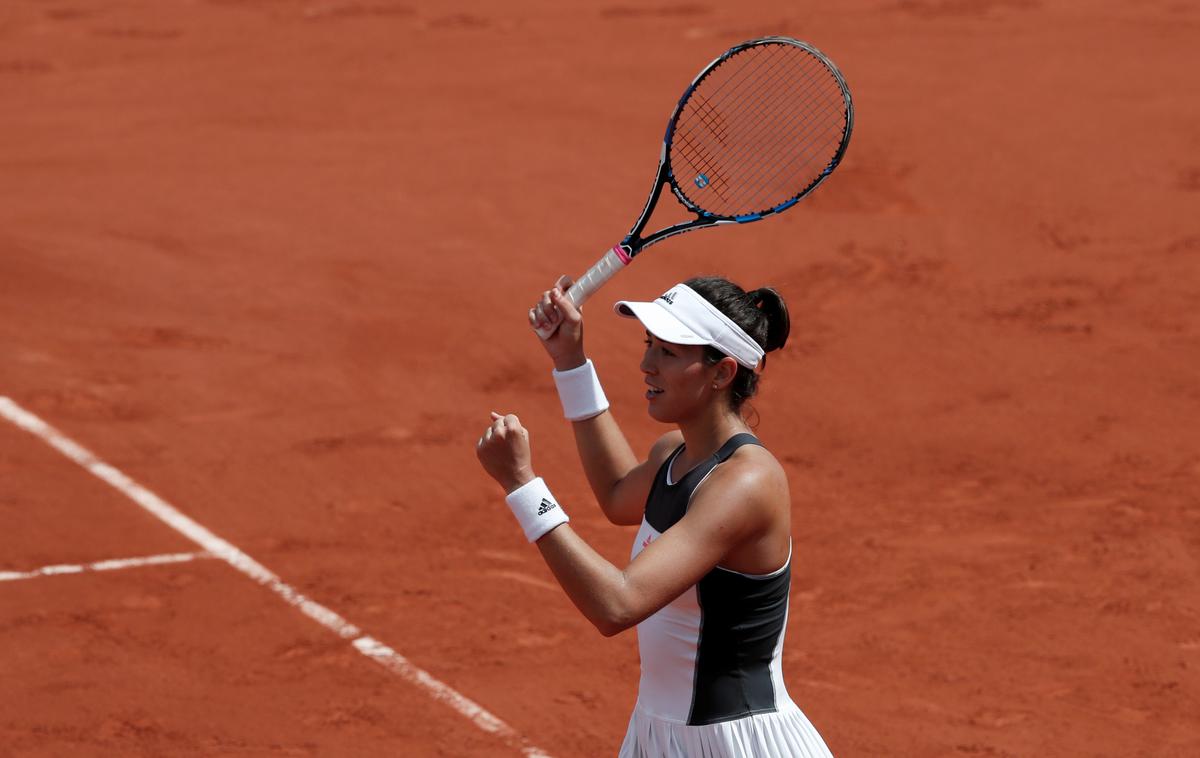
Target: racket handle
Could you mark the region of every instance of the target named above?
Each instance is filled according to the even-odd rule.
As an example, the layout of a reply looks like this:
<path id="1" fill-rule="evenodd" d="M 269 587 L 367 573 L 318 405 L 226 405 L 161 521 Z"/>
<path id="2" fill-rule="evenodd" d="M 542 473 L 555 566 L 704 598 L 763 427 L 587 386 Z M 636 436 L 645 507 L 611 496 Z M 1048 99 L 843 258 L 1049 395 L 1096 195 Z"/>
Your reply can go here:
<path id="1" fill-rule="evenodd" d="M 581 277 L 571 285 L 565 294 L 576 307 L 580 306 L 617 272 L 629 263 L 631 259 L 620 246 L 614 246 Z"/>
<path id="2" fill-rule="evenodd" d="M 619 270 L 628 264 L 632 259 L 621 246 L 617 245 L 612 248 L 603 256 L 582 276 L 569 287 L 565 295 L 576 307 L 580 306 Z M 548 338 L 556 331 L 556 327 L 548 329 L 534 329 L 543 340 Z"/>

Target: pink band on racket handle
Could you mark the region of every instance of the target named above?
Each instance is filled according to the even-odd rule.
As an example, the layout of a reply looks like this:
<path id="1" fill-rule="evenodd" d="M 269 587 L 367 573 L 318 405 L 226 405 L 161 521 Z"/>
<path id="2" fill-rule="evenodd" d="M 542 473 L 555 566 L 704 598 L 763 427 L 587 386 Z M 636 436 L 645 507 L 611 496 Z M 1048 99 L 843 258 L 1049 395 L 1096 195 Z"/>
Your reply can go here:
<path id="1" fill-rule="evenodd" d="M 576 307 L 580 306 L 618 271 L 628 264 L 632 259 L 619 244 L 612 248 L 582 276 L 572 284 L 565 294 Z M 539 329 L 535 330 L 542 339 L 547 339 L 554 333 L 555 329 Z"/>

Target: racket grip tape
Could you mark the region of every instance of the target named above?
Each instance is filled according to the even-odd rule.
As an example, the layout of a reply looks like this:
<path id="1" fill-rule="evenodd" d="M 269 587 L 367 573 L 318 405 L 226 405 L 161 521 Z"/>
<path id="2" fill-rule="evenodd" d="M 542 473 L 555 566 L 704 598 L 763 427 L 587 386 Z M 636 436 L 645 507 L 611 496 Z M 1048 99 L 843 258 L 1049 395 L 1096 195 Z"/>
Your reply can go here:
<path id="1" fill-rule="evenodd" d="M 618 271 L 628 264 L 632 259 L 621 246 L 617 245 L 612 248 L 593 265 L 590 269 L 569 287 L 565 294 L 576 307 L 580 306 L 598 290 Z M 546 339 L 554 333 L 555 328 L 535 330 L 542 339 Z"/>

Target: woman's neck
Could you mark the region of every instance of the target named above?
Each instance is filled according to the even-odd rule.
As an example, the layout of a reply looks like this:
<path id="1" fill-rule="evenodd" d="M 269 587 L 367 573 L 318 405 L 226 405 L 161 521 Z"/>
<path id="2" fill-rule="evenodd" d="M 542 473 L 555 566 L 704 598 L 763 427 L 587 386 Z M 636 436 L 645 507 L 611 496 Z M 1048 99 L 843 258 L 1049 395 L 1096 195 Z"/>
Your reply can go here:
<path id="1" fill-rule="evenodd" d="M 679 421 L 679 428 L 683 435 L 686 448 L 683 454 L 689 467 L 712 455 L 731 437 L 740 432 L 751 431 L 740 415 L 726 409 L 711 408 L 696 417 Z"/>

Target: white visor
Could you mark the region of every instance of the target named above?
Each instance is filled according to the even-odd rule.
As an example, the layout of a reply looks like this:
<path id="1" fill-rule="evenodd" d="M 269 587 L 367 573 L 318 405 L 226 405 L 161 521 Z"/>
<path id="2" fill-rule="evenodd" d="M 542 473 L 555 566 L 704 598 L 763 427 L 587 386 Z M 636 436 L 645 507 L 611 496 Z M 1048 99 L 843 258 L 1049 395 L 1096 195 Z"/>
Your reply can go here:
<path id="1" fill-rule="evenodd" d="M 736 324 L 705 299 L 685 284 L 678 284 L 652 302 L 618 301 L 613 308 L 619 315 L 640 320 L 647 330 L 660 340 L 671 343 L 689 345 L 708 345 L 733 358 L 741 365 L 753 370 L 757 368 L 765 354 L 761 346 Z"/>

